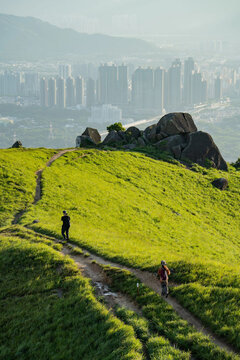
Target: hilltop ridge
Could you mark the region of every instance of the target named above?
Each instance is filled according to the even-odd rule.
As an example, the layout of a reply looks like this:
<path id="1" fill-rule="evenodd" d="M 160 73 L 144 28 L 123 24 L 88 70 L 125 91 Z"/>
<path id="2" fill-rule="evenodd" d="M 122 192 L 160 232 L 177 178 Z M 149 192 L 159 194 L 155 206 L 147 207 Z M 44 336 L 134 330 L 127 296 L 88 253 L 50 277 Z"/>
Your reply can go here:
<path id="1" fill-rule="evenodd" d="M 30 59 L 32 60 L 37 59 L 56 58 L 67 57 L 69 54 L 74 55 L 80 55 L 83 53 L 86 55 L 98 55 L 103 54 L 120 55 L 149 52 L 157 49 L 153 45 L 143 40 L 132 38 L 115 37 L 101 34 L 91 34 L 80 33 L 71 29 L 63 29 L 33 17 L 23 17 L 5 14 L 0 14 L 0 31 L 1 35 L 0 42 L 0 55 L 1 59 Z"/>

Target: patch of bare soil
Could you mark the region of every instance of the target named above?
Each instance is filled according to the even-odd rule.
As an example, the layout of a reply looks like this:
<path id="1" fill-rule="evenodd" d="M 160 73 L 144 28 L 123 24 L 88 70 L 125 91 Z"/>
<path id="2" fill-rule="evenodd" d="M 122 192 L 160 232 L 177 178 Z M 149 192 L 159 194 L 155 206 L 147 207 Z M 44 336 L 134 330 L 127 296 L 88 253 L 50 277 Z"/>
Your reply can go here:
<path id="1" fill-rule="evenodd" d="M 105 301 L 108 308 L 113 309 L 116 305 L 123 306 L 141 315 L 141 311 L 137 305 L 125 295 L 121 293 L 117 292 L 113 292 L 111 289 L 111 283 L 105 274 L 101 266 L 96 263 L 92 261 L 91 257 L 86 257 L 83 255 L 75 255 L 71 254 L 71 250 L 68 247 L 64 246 L 62 253 L 65 255 L 69 255 L 74 261 L 77 265 L 83 275 L 91 280 L 97 294 L 98 295 L 103 297 Z"/>

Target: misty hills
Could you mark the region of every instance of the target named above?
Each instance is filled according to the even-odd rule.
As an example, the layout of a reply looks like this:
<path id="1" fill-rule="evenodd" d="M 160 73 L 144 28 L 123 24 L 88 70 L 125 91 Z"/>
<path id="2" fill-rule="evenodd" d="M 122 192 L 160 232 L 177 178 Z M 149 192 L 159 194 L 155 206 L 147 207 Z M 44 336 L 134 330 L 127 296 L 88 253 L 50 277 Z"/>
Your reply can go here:
<path id="1" fill-rule="evenodd" d="M 80 33 L 71 29 L 62 29 L 36 18 L 30 17 L 22 17 L 4 14 L 0 14 L 0 59 L 4 60 L 31 59 L 61 58 L 70 55 L 96 55 L 107 54 L 116 55 L 134 54 L 150 52 L 157 49 L 153 45 L 145 41 L 139 39 L 131 38 L 116 37 L 99 34 L 88 35 L 90 34 Z"/>

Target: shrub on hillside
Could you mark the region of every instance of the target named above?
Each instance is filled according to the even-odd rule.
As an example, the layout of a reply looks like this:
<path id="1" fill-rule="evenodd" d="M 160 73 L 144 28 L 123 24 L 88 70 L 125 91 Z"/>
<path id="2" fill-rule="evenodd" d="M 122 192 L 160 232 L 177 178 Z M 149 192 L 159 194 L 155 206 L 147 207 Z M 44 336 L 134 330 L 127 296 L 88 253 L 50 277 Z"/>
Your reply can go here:
<path id="1" fill-rule="evenodd" d="M 231 164 L 238 170 L 240 170 L 240 158 L 238 158 L 238 159 L 235 163 Z"/>
<path id="2" fill-rule="evenodd" d="M 108 132 L 115 131 L 113 130 L 118 131 L 125 131 L 125 129 L 122 124 L 121 122 L 117 122 L 119 123 L 115 123 L 113 124 L 108 126 L 107 128 Z"/>

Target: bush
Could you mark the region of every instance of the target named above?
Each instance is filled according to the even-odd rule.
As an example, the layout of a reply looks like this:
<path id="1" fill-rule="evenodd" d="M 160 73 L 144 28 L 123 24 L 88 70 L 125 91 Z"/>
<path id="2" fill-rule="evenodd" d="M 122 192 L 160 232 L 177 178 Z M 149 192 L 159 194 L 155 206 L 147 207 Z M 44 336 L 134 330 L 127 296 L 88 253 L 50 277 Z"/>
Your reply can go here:
<path id="1" fill-rule="evenodd" d="M 108 132 L 115 131 L 113 130 L 118 131 L 125 131 L 125 129 L 122 124 L 121 122 L 117 122 L 119 123 L 115 123 L 113 124 L 108 126 L 107 128 Z"/>
<path id="2" fill-rule="evenodd" d="M 240 170 L 240 158 L 238 158 L 238 160 L 234 163 L 231 164 L 238 170 Z"/>

